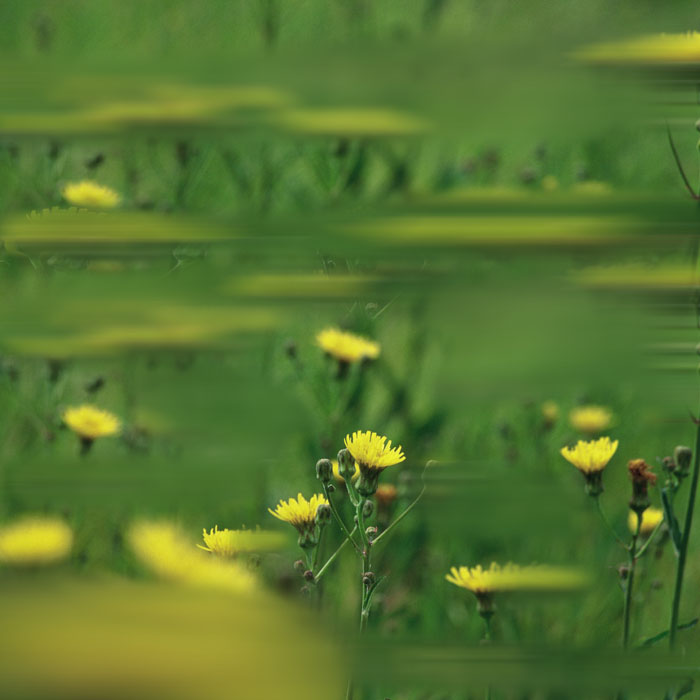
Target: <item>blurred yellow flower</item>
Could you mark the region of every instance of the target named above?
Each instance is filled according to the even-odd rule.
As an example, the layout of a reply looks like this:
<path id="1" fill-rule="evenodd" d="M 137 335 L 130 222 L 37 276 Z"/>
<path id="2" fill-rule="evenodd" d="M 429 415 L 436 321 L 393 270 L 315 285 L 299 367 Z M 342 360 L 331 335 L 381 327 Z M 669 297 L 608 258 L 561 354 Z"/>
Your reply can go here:
<path id="1" fill-rule="evenodd" d="M 382 470 L 387 467 L 403 462 L 405 458 L 401 446 L 391 448 L 391 439 L 387 443 L 387 438 L 370 431 L 357 431 L 350 435 L 346 435 L 344 442 L 345 446 L 355 460 L 361 470 Z"/>
<path id="2" fill-rule="evenodd" d="M 657 526 L 663 521 L 664 517 L 663 510 L 655 508 L 648 508 L 643 512 L 640 533 L 643 537 L 652 533 Z M 634 511 L 630 511 L 628 518 L 628 526 L 631 533 L 635 533 L 637 528 L 638 516 Z"/>
<path id="3" fill-rule="evenodd" d="M 616 451 L 619 443 L 617 440 L 611 441 L 609 437 L 603 437 L 596 440 L 588 441 L 579 440 L 573 448 L 567 447 L 563 447 L 560 452 L 562 456 L 579 470 L 585 474 L 600 472 L 604 469 Z"/>
<path id="4" fill-rule="evenodd" d="M 316 342 L 323 351 L 342 362 L 351 363 L 366 359 L 376 359 L 380 353 L 380 345 L 376 342 L 336 328 L 327 328 L 317 333 Z"/>
<path id="5" fill-rule="evenodd" d="M 234 530 L 224 529 L 220 530 L 217 525 L 208 532 L 204 528 L 203 533 L 204 545 L 197 544 L 200 549 L 225 557 L 233 557 L 241 553 L 258 552 L 276 549 L 283 543 L 283 539 L 275 533 L 258 530 Z"/>
<path id="6" fill-rule="evenodd" d="M 257 580 L 246 568 L 233 561 L 210 557 L 199 550 L 184 536 L 177 526 L 167 521 L 141 521 L 133 524 L 126 535 L 132 550 L 142 563 L 160 577 L 184 584 L 236 593 L 242 593 L 254 590 Z"/>
<path id="7" fill-rule="evenodd" d="M 387 507 L 395 500 L 398 494 L 397 487 L 393 484 L 379 484 L 375 493 L 375 497 L 379 506 Z"/>
<path id="8" fill-rule="evenodd" d="M 332 471 L 333 475 L 339 482 L 344 483 L 344 478 L 340 475 L 339 471 L 339 467 L 337 459 L 333 459 L 335 460 L 331 460 L 332 467 Z M 352 480 L 354 481 L 358 478 L 359 474 L 359 468 L 357 464 L 355 464 L 355 471 Z"/>
<path id="9" fill-rule="evenodd" d="M 327 499 L 322 494 L 314 494 L 308 502 L 300 492 L 296 499 L 292 498 L 287 501 L 280 501 L 275 510 L 267 509 L 273 516 L 292 525 L 302 534 L 307 532 L 315 527 L 316 511 L 320 505 L 328 505 Z"/>
<path id="10" fill-rule="evenodd" d="M 613 415 L 611 411 L 605 407 L 594 405 L 578 406 L 570 411 L 569 418 L 571 425 L 578 431 L 591 434 L 600 432 L 609 428 L 612 423 Z"/>
<path id="11" fill-rule="evenodd" d="M 520 566 L 510 563 L 502 567 L 494 561 L 488 569 L 483 569 L 480 565 L 472 568 L 464 567 L 452 567 L 450 573 L 446 575 L 446 580 L 479 596 L 508 591 L 569 590 L 583 587 L 589 579 L 582 571 L 572 568 L 541 565 Z"/>
<path id="12" fill-rule="evenodd" d="M 5 526 L 0 529 L 0 562 L 10 565 L 25 566 L 46 565 L 61 561 L 69 556 L 73 543 L 73 533 L 70 527 L 60 519 L 54 518 L 38 517 L 25 517 Z"/>
<path id="13" fill-rule="evenodd" d="M 110 188 L 91 181 L 86 180 L 76 183 L 70 183 L 65 186 L 62 192 L 62 196 L 71 204 L 80 207 L 106 209 L 110 209 L 116 207 L 120 201 L 120 195 L 115 191 Z"/>
<path id="14" fill-rule="evenodd" d="M 118 434 L 121 429 L 121 422 L 114 414 L 91 405 L 86 404 L 78 407 L 70 407 L 65 410 L 62 416 L 64 423 L 74 432 L 82 438 L 89 440 Z"/>
<path id="15" fill-rule="evenodd" d="M 545 422 L 550 425 L 554 424 L 558 420 L 560 411 L 557 403 L 553 401 L 549 400 L 542 404 L 541 409 L 542 416 Z"/>
<path id="16" fill-rule="evenodd" d="M 590 62 L 629 64 L 684 63 L 694 63 L 700 61 L 700 33 L 693 31 L 684 33 L 668 34 L 662 33 L 642 36 L 620 41 L 603 43 L 587 47 L 577 52 L 577 57 Z"/>

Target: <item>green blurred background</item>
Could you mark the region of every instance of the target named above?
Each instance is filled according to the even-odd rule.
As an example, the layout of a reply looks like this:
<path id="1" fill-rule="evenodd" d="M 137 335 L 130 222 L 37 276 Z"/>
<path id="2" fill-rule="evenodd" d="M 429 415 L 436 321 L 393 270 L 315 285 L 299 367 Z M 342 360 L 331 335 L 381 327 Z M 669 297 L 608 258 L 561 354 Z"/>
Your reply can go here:
<path id="1" fill-rule="evenodd" d="M 320 491 L 313 466 L 320 457 L 334 457 L 348 431 L 372 429 L 403 445 L 408 460 L 381 477 L 398 486 L 398 499 L 378 516 L 380 526 L 415 498 L 427 459 L 426 496 L 377 554 L 377 568 L 386 573 L 370 623 L 367 697 L 417 698 L 464 697 L 498 678 L 505 697 L 608 697 L 620 674 L 644 679 L 636 697 L 663 697 L 650 681 L 670 672 L 662 656 L 627 659 L 624 673 L 592 654 L 618 647 L 623 601 L 616 568 L 626 558 L 603 528 L 576 472 L 558 453 L 581 436 L 567 423 L 568 410 L 585 402 L 608 406 L 616 416 L 609 434 L 621 444 L 606 473 L 605 505 L 617 530 L 626 531 L 629 459 L 640 457 L 655 466 L 679 444 L 693 444 L 697 394 L 696 205 L 687 197 L 667 142 L 667 122 L 692 181 L 697 167 L 695 86 L 578 65 L 570 52 L 587 43 L 652 31 L 685 31 L 697 27 L 700 11 L 689 1 L 661 9 L 657 3 L 413 0 L 107 2 L 6 0 L 0 9 L 2 104 L 0 111 L 0 512 L 4 521 L 28 512 L 63 515 L 76 529 L 76 550 L 60 581 L 34 576 L 30 586 L 87 586 L 95 597 L 113 577 L 150 580 L 124 544 L 124 528 L 137 516 L 168 517 L 198 539 L 202 527 L 282 527 L 266 511 L 281 498 Z M 514 657 L 478 647 L 482 629 L 471 596 L 443 581 L 449 567 L 494 561 L 578 565 L 594 575 L 591 589 L 566 597 L 503 600 L 494 624 L 496 638 Z M 320 611 L 311 609 L 291 564 L 298 556 L 291 531 L 287 550 L 261 558 L 263 586 L 339 644 L 354 637 L 359 591 L 357 564 L 347 551 L 324 582 Z M 668 542 L 640 563 L 633 637 L 638 642 L 666 629 L 675 557 Z M 381 342 L 381 357 L 341 379 L 313 340 L 318 330 L 335 324 Z M 59 418 L 63 407 L 93 402 L 125 420 L 122 438 L 99 440 L 85 458 Z M 91 178 L 123 194 L 119 213 L 64 212 L 63 185 Z M 693 539 L 680 621 L 692 619 L 700 601 L 700 539 Z M 114 678 L 97 676 L 89 684 L 55 685 L 53 693 L 115 693 Z M 170 697 L 197 697 L 197 693 L 145 681 L 135 674 L 135 688 Z M 18 592 L 26 583 L 3 570 L 6 605 L 31 605 Z M 523 673 L 516 645 L 544 664 L 536 679 Z M 70 590 L 40 609 L 47 626 L 64 599 L 84 595 Z M 584 655 L 586 662 L 571 670 L 567 656 L 545 663 L 552 649 Z M 12 692 L 47 696 L 26 674 Z M 548 426 L 540 410 L 544 401 L 556 401 L 561 415 Z M 698 650 L 697 631 L 687 630 L 680 641 L 688 653 Z M 286 694 L 309 697 L 298 678 Z M 488 653 L 495 672 L 481 677 Z M 370 662 L 387 655 L 381 674 Z M 142 628 L 159 630 L 158 614 Z M 17 661 L 29 665 L 30 644 Z"/>

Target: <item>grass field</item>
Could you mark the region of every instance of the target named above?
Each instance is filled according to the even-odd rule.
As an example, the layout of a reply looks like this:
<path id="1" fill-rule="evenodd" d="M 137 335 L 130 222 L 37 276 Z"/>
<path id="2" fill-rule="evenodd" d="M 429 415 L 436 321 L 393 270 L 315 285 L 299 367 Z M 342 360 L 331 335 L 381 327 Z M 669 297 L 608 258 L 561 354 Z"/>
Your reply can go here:
<path id="1" fill-rule="evenodd" d="M 0 658 L 0 696 L 15 698 L 266 698 L 587 700 L 698 697 L 700 538 L 692 518 L 698 474 L 698 291 L 697 197 L 698 48 L 691 37 L 675 39 L 681 58 L 582 60 L 584 46 L 655 32 L 691 32 L 700 18 L 692 3 L 637 3 L 447 0 L 164 1 L 6 0 L 0 8 L 0 501 L 0 607 L 6 630 Z M 657 517 L 658 527 L 628 522 L 634 509 Z M 610 437 L 582 456 L 561 449 Z"/>

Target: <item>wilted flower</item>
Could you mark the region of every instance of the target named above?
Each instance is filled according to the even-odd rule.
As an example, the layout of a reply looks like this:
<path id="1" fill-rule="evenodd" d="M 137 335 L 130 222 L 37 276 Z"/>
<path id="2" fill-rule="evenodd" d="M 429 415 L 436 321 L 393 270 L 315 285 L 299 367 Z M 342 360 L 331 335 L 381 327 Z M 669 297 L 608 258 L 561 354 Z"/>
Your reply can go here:
<path id="1" fill-rule="evenodd" d="M 336 328 L 326 328 L 318 333 L 316 337 L 317 344 L 328 354 L 345 363 L 351 363 L 366 359 L 376 359 L 380 353 L 380 345 L 376 342 Z"/>
<path id="2" fill-rule="evenodd" d="M 612 423 L 613 415 L 611 411 L 605 407 L 594 405 L 575 407 L 569 414 L 570 424 L 578 431 L 591 434 L 598 433 L 609 428 Z"/>
<path id="3" fill-rule="evenodd" d="M 641 520 L 640 535 L 647 536 L 652 533 L 663 520 L 664 516 L 663 510 L 656 508 L 649 508 L 643 511 Z M 628 517 L 628 525 L 630 532 L 634 534 L 637 530 L 637 525 L 639 517 L 637 513 L 631 510 Z"/>
<path id="4" fill-rule="evenodd" d="M 344 442 L 346 448 L 359 467 L 360 475 L 357 485 L 358 492 L 364 496 L 370 496 L 376 492 L 379 474 L 387 467 L 395 465 L 404 461 L 405 457 L 401 446 L 392 448 L 390 440 L 371 431 L 357 431 L 350 435 L 346 435 Z"/>
<path id="5" fill-rule="evenodd" d="M 578 441 L 574 448 L 563 447 L 560 452 L 563 457 L 577 468 L 586 478 L 587 490 L 590 495 L 597 496 L 602 492 L 602 472 L 616 451 L 619 444 L 617 440 L 611 441 L 609 437 L 602 437 L 597 440 L 589 441 Z"/>
<path id="6" fill-rule="evenodd" d="M 8 565 L 21 566 L 31 566 L 46 565 L 58 562 L 66 558 L 70 553 L 73 543 L 73 533 L 70 527 L 60 519 L 47 517 L 24 517 L 12 523 L 0 528 L 0 562 Z"/>
<path id="7" fill-rule="evenodd" d="M 140 561 L 160 577 L 185 584 L 237 593 L 247 592 L 255 588 L 255 579 L 251 573 L 236 562 L 208 556 L 196 548 L 173 523 L 165 521 L 142 521 L 134 524 L 127 533 L 127 538 L 132 549 Z"/>
<path id="8" fill-rule="evenodd" d="M 639 514 L 648 508 L 650 504 L 648 492 L 648 486 L 656 483 L 657 476 L 651 470 L 652 468 L 642 459 L 635 459 L 628 462 L 628 472 L 632 482 L 633 490 L 633 495 L 630 504 L 630 508 Z"/>
<path id="9" fill-rule="evenodd" d="M 106 209 L 110 209 L 116 207 L 120 201 L 120 195 L 115 191 L 110 188 L 91 181 L 86 180 L 76 183 L 70 183 L 66 185 L 62 192 L 63 197 L 70 203 L 79 207 Z"/>
<path id="10" fill-rule="evenodd" d="M 234 557 L 239 554 L 244 553 L 257 552 L 276 549 L 281 545 L 281 538 L 275 533 L 256 530 L 234 530 L 224 529 L 220 530 L 217 525 L 209 531 L 203 530 L 204 545 L 198 544 L 199 548 L 223 557 Z"/>

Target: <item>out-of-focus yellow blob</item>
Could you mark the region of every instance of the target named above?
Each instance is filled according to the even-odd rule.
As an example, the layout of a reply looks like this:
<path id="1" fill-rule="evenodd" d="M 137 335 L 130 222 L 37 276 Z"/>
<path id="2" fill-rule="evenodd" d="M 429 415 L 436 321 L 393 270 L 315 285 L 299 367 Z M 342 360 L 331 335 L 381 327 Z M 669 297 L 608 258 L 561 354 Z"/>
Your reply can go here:
<path id="1" fill-rule="evenodd" d="M 73 533 L 70 527 L 60 519 L 55 518 L 28 516 L 0 528 L 0 562 L 7 565 L 18 566 L 38 566 L 56 563 L 68 557 L 71 551 L 73 543 Z"/>

